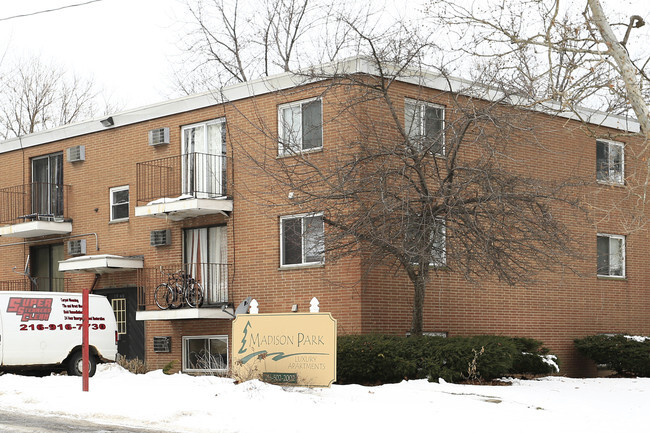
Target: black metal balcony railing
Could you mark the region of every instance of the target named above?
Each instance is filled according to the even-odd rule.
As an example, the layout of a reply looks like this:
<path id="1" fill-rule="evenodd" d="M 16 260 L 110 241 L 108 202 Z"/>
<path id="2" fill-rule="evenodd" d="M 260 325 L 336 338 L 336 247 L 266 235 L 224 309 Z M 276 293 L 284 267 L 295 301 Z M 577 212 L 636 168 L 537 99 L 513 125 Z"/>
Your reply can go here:
<path id="1" fill-rule="evenodd" d="M 177 264 L 165 265 L 154 267 L 148 267 L 138 270 L 137 276 L 138 294 L 138 306 L 140 310 L 153 309 L 157 309 L 154 297 L 155 289 L 162 283 L 167 283 L 171 274 L 181 271 L 191 276 L 200 283 L 203 288 L 204 294 L 204 300 L 203 307 L 216 306 L 220 306 L 229 302 L 228 289 L 232 275 L 232 265 L 228 264 L 210 263 L 193 264 Z"/>
<path id="2" fill-rule="evenodd" d="M 226 196 L 226 189 L 227 159 L 225 155 L 220 155 L 200 153 L 191 153 L 144 162 L 136 163 L 137 187 L 137 205 L 143 205 L 162 198 L 176 198 L 186 195 L 196 198 L 214 198 Z"/>
<path id="3" fill-rule="evenodd" d="M 0 281 L 0 291 L 44 291 L 65 292 L 70 280 L 67 278 L 47 278 L 35 277 L 33 281 L 27 278 L 12 280 Z"/>
<path id="4" fill-rule="evenodd" d="M 36 182 L 28 184 L 9 187 L 0 189 L 0 224 L 14 224 L 31 220 L 53 220 L 67 217 L 67 212 L 68 200 L 70 185 Z"/>

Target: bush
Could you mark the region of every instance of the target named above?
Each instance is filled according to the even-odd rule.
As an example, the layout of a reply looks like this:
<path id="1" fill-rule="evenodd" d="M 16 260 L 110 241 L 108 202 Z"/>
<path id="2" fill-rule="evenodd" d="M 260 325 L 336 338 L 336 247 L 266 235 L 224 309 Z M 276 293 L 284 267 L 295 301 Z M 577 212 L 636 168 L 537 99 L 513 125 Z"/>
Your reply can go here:
<path id="1" fill-rule="evenodd" d="M 598 364 L 603 364 L 609 369 L 613 370 L 622 375 L 630 375 L 635 376 L 650 377 L 650 339 L 645 339 L 645 341 L 636 341 L 623 335 L 597 335 L 574 340 L 575 345 L 579 352 L 591 359 Z"/>
<path id="2" fill-rule="evenodd" d="M 432 337 L 406 338 L 383 335 L 359 335 L 355 336 L 340 336 L 338 340 L 337 379 L 339 383 L 371 384 L 394 383 L 406 379 L 428 378 L 433 381 L 442 378 L 450 383 L 465 380 L 490 380 L 507 375 L 518 374 L 548 374 L 556 372 L 553 366 L 545 362 L 541 356 L 548 355 L 548 350 L 542 347 L 542 343 L 535 340 L 497 336 L 456 337 L 450 338 Z"/>
<path id="3" fill-rule="evenodd" d="M 395 383 L 407 378 L 417 378 L 417 364 L 415 359 L 409 355 L 408 345 L 403 343 L 407 340 L 396 336 L 378 335 L 363 335 L 351 336 L 339 336 L 337 343 L 337 382 L 342 383 L 372 384 L 387 383 Z"/>
<path id="4" fill-rule="evenodd" d="M 117 364 L 134 374 L 145 374 L 148 370 L 146 365 L 143 361 L 138 358 L 128 359 L 121 355 L 119 355 L 117 359 Z"/>

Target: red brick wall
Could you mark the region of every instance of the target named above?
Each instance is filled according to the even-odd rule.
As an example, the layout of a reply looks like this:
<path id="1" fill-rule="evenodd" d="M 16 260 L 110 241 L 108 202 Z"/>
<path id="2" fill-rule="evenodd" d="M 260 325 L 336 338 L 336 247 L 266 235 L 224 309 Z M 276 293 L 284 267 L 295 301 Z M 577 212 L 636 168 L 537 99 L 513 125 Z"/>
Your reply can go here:
<path id="1" fill-rule="evenodd" d="M 87 254 L 143 255 L 147 268 L 182 260 L 182 228 L 224 224 L 228 226 L 228 261 L 234 264 L 229 289 L 230 301 L 236 306 L 249 295 L 257 299 L 261 312 L 289 312 L 295 303 L 301 312 L 307 311 L 312 297 L 319 299 L 321 310 L 331 312 L 338 321 L 339 333 L 384 332 L 403 335 L 410 329 L 413 290 L 406 276 L 390 267 L 364 267 L 359 257 L 348 257 L 335 262 L 327 259 L 325 265 L 296 269 L 280 268 L 280 216 L 327 210 L 292 205 L 285 199 L 291 191 L 261 173 L 252 160 L 275 166 L 277 159 L 277 104 L 323 95 L 324 151 L 312 154 L 315 161 L 325 162 L 354 150 L 341 145 L 364 134 L 361 122 L 382 120 L 387 113 L 382 105 L 369 103 L 342 114 L 338 111 L 355 92 L 342 87 L 333 89 L 315 85 L 290 91 L 274 93 L 127 126 L 120 126 L 91 134 L 1 154 L 0 188 L 30 182 L 30 158 L 85 144 L 86 162 L 64 163 L 64 183 L 71 185 L 68 210 L 73 222 L 73 235 L 96 233 L 100 249 L 95 248 L 95 236 L 87 236 Z M 647 258 L 642 249 L 647 243 L 647 232 L 631 230 L 620 223 L 633 211 L 625 189 L 595 184 L 595 142 L 582 124 L 539 114 L 533 117 L 538 143 L 511 147 L 514 157 L 541 178 L 556 179 L 576 174 L 594 181 L 585 188 L 585 203 L 590 203 L 588 215 L 562 215 L 582 249 L 578 258 L 569 263 L 573 269 L 541 274 L 535 284 L 509 287 L 486 274 L 477 284 L 464 280 L 451 266 L 433 276 L 426 290 L 425 331 L 446 331 L 452 336 L 487 333 L 538 338 L 560 357 L 563 373 L 572 375 L 593 373 L 593 366 L 578 356 L 572 345 L 572 339 L 600 332 L 628 332 L 650 335 Z M 226 116 L 228 129 L 229 189 L 235 203 L 232 216 L 209 216 L 177 222 L 134 216 L 136 201 L 136 163 L 180 154 L 181 126 Z M 229 335 L 230 320 L 181 320 L 146 322 L 146 360 L 150 368 L 161 368 L 171 360 L 181 360 L 182 335 Z M 623 280 L 596 279 L 596 232 L 627 234 L 627 278 Z M 109 224 L 109 188 L 130 185 L 130 221 Z M 13 246 L 0 248 L 0 280 L 17 279 L 12 267 L 23 269 L 29 246 Z M 137 283 L 135 272 L 101 276 L 98 288 L 133 286 Z M 399 113 L 405 97 L 421 97 L 420 88 L 398 83 L 390 93 Z M 148 130 L 169 126 L 172 143 L 155 147 L 147 145 Z M 163 247 L 149 246 L 149 231 L 171 228 L 173 244 Z M 159 354 L 153 352 L 153 336 L 172 336 L 172 353 Z M 93 276 L 73 274 L 70 289 L 77 291 L 92 284 Z M 448 107 L 447 116 L 453 116 L 452 101 L 444 94 L 435 101 Z M 379 137 L 392 135 L 388 123 L 378 125 Z M 623 139 L 630 147 L 639 145 L 632 138 Z M 0 246 L 17 241 L 0 238 Z M 596 127 L 596 133 L 614 132 Z"/>

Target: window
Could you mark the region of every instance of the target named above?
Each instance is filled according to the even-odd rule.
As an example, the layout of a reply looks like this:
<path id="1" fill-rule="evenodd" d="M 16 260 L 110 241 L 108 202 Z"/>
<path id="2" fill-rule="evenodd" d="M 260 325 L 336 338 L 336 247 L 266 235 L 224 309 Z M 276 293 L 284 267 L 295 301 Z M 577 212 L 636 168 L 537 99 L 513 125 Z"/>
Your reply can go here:
<path id="1" fill-rule="evenodd" d="M 128 220 L 129 216 L 129 185 L 125 186 L 110 188 L 110 221 L 121 221 Z"/>
<path id="2" fill-rule="evenodd" d="M 625 237 L 618 235 L 597 234 L 597 276 L 621 277 L 625 277 Z"/>
<path id="3" fill-rule="evenodd" d="M 126 319 L 126 298 L 112 298 L 111 301 L 111 305 L 115 315 L 118 333 L 120 335 L 125 335 L 126 333 L 127 320 Z"/>
<path id="4" fill-rule="evenodd" d="M 225 161 L 226 155 L 226 126 L 224 118 L 185 126 L 182 129 L 182 193 L 197 198 L 216 198 L 226 194 L 226 167 Z"/>
<path id="5" fill-rule="evenodd" d="M 183 337 L 182 356 L 183 361 L 182 369 L 186 372 L 226 372 L 228 369 L 228 337 L 224 335 L 216 336 L 201 336 Z"/>
<path id="6" fill-rule="evenodd" d="M 284 155 L 317 149 L 321 149 L 323 145 L 322 134 L 322 104 L 320 99 L 312 99 L 279 106 L 278 113 L 279 127 L 278 125 L 279 147 L 278 151 L 280 155 Z"/>
<path id="7" fill-rule="evenodd" d="M 281 265 L 286 266 L 324 263 L 324 225 L 322 215 L 308 214 L 310 215 L 289 216 L 281 218 Z"/>
<path id="8" fill-rule="evenodd" d="M 59 262 L 64 260 L 64 244 L 49 244 L 47 245 L 30 246 L 29 251 L 30 279 L 32 283 L 31 290 L 61 292 L 65 291 L 65 274 L 59 271 Z"/>
<path id="9" fill-rule="evenodd" d="M 227 226 L 215 226 L 210 227 L 189 229 L 184 229 L 183 254 L 185 266 L 185 271 L 203 286 L 207 304 L 228 302 L 228 278 L 227 255 Z"/>
<path id="10" fill-rule="evenodd" d="M 41 217 L 52 218 L 63 216 L 64 208 L 63 165 L 63 153 L 60 152 L 52 154 L 38 157 L 31 159 L 32 171 L 32 205 L 31 212 Z"/>
<path id="11" fill-rule="evenodd" d="M 446 229 L 445 220 L 442 218 L 436 218 L 434 230 L 431 234 L 431 242 L 427 245 L 422 245 L 419 241 L 422 237 L 422 233 L 419 227 L 415 228 L 409 232 L 409 236 L 407 240 L 407 244 L 413 246 L 413 257 L 411 261 L 415 266 L 419 263 L 421 251 L 424 250 L 428 251 L 429 256 L 428 259 L 430 266 L 441 267 L 446 265 Z"/>
<path id="12" fill-rule="evenodd" d="M 407 99 L 405 103 L 405 129 L 412 144 L 419 151 L 426 151 L 438 155 L 444 155 L 444 116 L 445 112 L 444 107 L 437 105 Z"/>
<path id="13" fill-rule="evenodd" d="M 446 227 L 444 219 L 438 218 L 436 221 L 436 225 L 435 230 L 433 234 L 432 249 L 432 259 L 429 265 L 440 267 L 446 265 Z"/>
<path id="14" fill-rule="evenodd" d="M 607 183 L 620 184 L 624 184 L 624 148 L 622 143 L 605 140 L 596 140 L 597 150 L 597 164 L 596 169 L 598 181 Z"/>

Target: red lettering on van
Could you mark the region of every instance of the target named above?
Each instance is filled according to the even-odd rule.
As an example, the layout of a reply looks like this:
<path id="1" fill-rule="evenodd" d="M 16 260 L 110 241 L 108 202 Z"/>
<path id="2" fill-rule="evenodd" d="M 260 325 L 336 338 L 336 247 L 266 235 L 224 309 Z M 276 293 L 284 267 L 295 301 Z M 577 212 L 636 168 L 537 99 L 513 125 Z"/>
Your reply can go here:
<path id="1" fill-rule="evenodd" d="M 29 298 L 11 297 L 8 302 L 7 313 L 14 313 L 21 316 L 21 322 L 27 322 L 31 320 L 40 321 L 45 321 L 49 320 L 52 308 L 52 298 Z"/>

